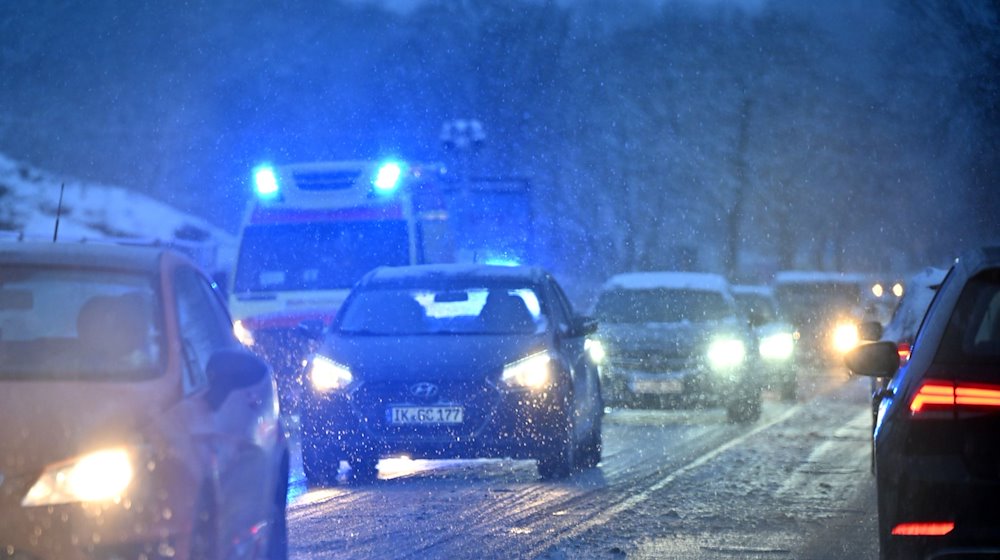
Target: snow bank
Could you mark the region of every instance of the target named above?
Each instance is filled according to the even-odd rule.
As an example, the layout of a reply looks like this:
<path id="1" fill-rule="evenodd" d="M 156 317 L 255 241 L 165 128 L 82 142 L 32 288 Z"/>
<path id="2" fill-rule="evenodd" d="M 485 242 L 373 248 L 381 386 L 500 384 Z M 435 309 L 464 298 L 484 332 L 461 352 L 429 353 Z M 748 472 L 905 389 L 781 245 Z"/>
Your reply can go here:
<path id="1" fill-rule="evenodd" d="M 115 238 L 134 238 L 169 243 L 200 244 L 213 245 L 219 255 L 233 255 L 236 242 L 233 236 L 204 220 L 180 211 L 164 203 L 137 192 L 120 187 L 85 182 L 36 169 L 0 154 L 0 232 L 8 237 L 52 239 L 60 195 L 60 185 L 65 185 L 59 228 L 59 239 L 64 240 Z"/>

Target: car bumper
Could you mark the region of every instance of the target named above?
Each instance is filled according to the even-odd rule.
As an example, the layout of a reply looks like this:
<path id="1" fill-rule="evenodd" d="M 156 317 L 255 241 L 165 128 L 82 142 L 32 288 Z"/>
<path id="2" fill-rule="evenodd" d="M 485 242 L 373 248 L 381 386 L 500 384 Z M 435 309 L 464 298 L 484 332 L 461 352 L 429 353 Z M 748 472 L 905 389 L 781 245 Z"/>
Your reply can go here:
<path id="1" fill-rule="evenodd" d="M 613 363 L 602 367 L 602 385 L 605 389 L 605 401 L 611 404 L 633 404 L 649 397 L 712 400 L 722 400 L 728 395 L 733 394 L 754 379 L 747 369 L 738 369 L 726 372 L 717 372 L 705 367 L 653 372 L 623 367 L 616 367 Z"/>
<path id="2" fill-rule="evenodd" d="M 896 477 L 880 476 L 880 514 L 883 518 L 883 531 L 888 532 L 903 523 L 953 522 L 954 529 L 942 536 L 887 536 L 898 549 L 917 555 L 954 554 L 967 554 L 1000 551 L 1000 512 L 995 505 L 1000 502 L 1000 476 L 993 478 L 978 477 L 969 472 L 960 458 L 945 456 L 930 456 L 920 457 L 908 456 L 905 466 L 900 466 Z M 883 463 L 881 469 L 884 473 L 890 468 Z"/>
<path id="3" fill-rule="evenodd" d="M 457 400 L 427 406 L 463 406 L 466 416 L 460 425 L 393 425 L 389 419 L 389 408 L 393 406 L 416 406 L 411 403 L 387 403 L 365 409 L 348 397 L 341 395 L 307 399 L 301 413 L 303 445 L 315 456 L 325 457 L 330 461 L 345 459 L 360 455 L 371 456 L 406 455 L 414 459 L 477 458 L 509 457 L 519 459 L 535 458 L 552 442 L 552 434 L 565 420 L 564 397 L 557 392 L 534 393 L 529 391 L 510 391 L 498 390 L 486 404 L 467 405 Z"/>

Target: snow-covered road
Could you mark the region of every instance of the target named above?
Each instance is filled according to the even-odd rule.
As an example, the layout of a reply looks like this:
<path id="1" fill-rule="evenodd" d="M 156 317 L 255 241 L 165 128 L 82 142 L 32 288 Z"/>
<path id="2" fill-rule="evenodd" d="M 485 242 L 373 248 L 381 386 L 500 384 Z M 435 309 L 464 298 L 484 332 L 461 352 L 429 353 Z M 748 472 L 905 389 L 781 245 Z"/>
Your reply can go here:
<path id="1" fill-rule="evenodd" d="M 876 558 L 874 484 L 868 470 L 870 421 L 866 380 L 848 380 L 840 372 L 817 372 L 802 379 L 802 397 L 797 404 L 767 400 L 761 421 L 748 426 L 728 424 L 722 410 L 612 411 L 605 423 L 605 458 L 600 467 L 557 483 L 539 481 L 533 463 L 512 461 L 382 461 L 381 480 L 367 487 L 338 486 L 297 495 L 289 511 L 293 558 L 777 558 Z"/>

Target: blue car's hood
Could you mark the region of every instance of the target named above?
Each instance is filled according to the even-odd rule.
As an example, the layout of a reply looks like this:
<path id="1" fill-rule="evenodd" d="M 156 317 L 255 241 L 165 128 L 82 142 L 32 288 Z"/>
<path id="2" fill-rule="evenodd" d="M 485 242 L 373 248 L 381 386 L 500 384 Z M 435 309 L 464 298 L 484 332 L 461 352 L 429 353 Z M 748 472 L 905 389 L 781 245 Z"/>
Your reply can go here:
<path id="1" fill-rule="evenodd" d="M 386 336 L 360 335 L 336 335 L 330 338 L 320 353 L 349 368 L 356 379 L 366 381 L 396 380 L 401 381 L 430 381 L 484 379 L 498 379 L 505 365 L 545 349 L 549 337 L 543 334 L 521 335 L 429 335 Z"/>

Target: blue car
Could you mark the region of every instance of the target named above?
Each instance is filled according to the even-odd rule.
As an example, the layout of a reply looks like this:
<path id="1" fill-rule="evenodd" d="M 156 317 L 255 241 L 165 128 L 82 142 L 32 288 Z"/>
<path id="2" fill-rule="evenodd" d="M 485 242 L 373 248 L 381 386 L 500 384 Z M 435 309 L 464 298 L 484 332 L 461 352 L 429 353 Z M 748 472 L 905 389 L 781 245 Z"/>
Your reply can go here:
<path id="1" fill-rule="evenodd" d="M 880 403 L 874 439 L 881 557 L 887 559 L 970 556 L 997 557 L 1000 546 L 1000 447 L 996 443 L 1000 427 L 1000 246 L 969 252 L 957 260 L 939 289 L 912 344 L 909 360 L 901 367 L 896 341 L 887 340 L 861 345 L 847 356 L 847 365 L 855 374 L 893 378 L 878 395 Z"/>
<path id="2" fill-rule="evenodd" d="M 377 478 L 377 461 L 392 454 L 432 459 L 502 457 L 537 460 L 538 472 L 545 478 L 562 478 L 579 468 L 595 466 L 600 461 L 603 406 L 597 366 L 587 350 L 587 336 L 596 331 L 596 321 L 577 314 L 552 276 L 539 268 L 474 265 L 429 265 L 376 269 L 359 281 L 341 308 L 319 351 L 309 359 L 305 376 L 310 388 L 301 409 L 304 470 L 311 484 L 327 484 L 334 480 L 341 460 L 351 463 L 350 477 L 359 482 Z"/>

